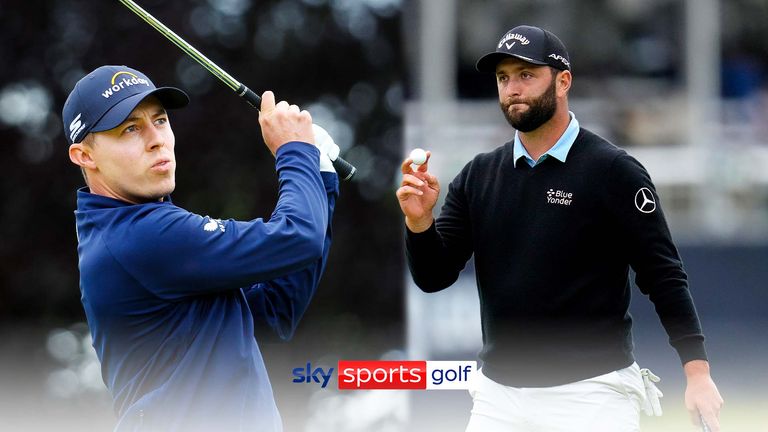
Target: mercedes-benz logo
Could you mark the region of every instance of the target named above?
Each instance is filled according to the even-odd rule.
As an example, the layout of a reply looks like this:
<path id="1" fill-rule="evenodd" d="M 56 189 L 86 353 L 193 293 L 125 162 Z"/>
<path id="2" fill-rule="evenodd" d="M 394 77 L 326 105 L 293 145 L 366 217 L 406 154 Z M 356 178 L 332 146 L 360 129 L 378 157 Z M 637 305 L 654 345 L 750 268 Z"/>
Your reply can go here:
<path id="1" fill-rule="evenodd" d="M 635 205 L 638 210 L 643 213 L 651 213 L 655 211 L 656 205 L 653 194 L 650 189 L 646 187 L 641 187 L 637 192 L 635 196 Z"/>

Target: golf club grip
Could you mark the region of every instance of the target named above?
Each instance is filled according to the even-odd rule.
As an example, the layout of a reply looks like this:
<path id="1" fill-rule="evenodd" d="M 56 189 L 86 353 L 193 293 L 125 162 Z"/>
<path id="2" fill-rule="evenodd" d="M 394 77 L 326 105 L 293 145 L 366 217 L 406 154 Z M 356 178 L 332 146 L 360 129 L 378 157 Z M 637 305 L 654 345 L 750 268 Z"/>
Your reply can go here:
<path id="1" fill-rule="evenodd" d="M 351 164 L 346 161 L 340 157 L 337 157 L 332 163 L 333 166 L 340 180 L 347 181 L 353 178 L 356 172 L 356 168 Z"/>
<path id="2" fill-rule="evenodd" d="M 354 177 L 356 170 L 354 166 L 340 157 L 337 157 L 336 160 L 332 161 L 333 166 L 337 174 L 342 181 L 347 181 Z M 259 109 L 261 104 L 261 98 L 254 92 L 246 86 L 241 83 L 237 91 L 238 95 L 245 99 L 253 108 Z"/>
<path id="3" fill-rule="evenodd" d="M 237 91 L 238 95 L 245 99 L 253 108 L 260 109 L 261 101 L 261 97 L 244 85 L 240 83 L 240 87 Z"/>

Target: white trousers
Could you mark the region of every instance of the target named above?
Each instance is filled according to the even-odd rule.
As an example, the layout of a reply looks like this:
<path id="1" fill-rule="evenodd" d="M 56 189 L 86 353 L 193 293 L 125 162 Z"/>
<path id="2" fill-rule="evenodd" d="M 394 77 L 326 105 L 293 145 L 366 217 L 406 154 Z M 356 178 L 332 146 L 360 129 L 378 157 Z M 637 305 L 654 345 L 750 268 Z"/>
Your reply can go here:
<path id="1" fill-rule="evenodd" d="M 488 378 L 479 370 L 469 389 L 474 403 L 466 432 L 639 432 L 639 415 L 642 402 L 646 397 L 639 366 L 635 363 L 629 367 L 603 375 L 559 386 L 540 388 L 523 388 L 507 387 Z"/>

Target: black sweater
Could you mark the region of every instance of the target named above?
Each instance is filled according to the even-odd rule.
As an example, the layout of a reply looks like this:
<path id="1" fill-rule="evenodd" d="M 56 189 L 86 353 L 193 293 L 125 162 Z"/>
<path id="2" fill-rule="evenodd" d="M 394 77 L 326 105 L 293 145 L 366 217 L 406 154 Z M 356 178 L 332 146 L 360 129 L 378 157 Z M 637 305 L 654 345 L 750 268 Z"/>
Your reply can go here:
<path id="1" fill-rule="evenodd" d="M 513 164 L 513 142 L 475 157 L 451 183 L 440 215 L 430 229 L 418 235 L 406 230 L 407 257 L 414 281 L 425 292 L 436 292 L 453 284 L 473 253 L 480 301 L 484 348 L 480 354 L 485 375 L 502 384 L 519 387 L 537 387 L 558 385 L 599 375 L 628 366 L 634 361 L 631 331 L 629 267 L 636 271 L 636 285 L 649 297 L 683 363 L 695 359 L 706 359 L 703 337 L 680 258 L 673 243 L 652 181 L 642 165 L 622 150 L 582 127 L 564 163 L 550 157 L 532 168 L 524 161 Z"/>

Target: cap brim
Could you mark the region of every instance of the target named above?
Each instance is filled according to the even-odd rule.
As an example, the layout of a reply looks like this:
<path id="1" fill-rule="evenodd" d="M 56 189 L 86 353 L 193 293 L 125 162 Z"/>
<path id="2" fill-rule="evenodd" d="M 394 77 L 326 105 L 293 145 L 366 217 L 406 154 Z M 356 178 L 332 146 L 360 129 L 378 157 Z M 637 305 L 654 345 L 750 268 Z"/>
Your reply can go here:
<path id="1" fill-rule="evenodd" d="M 165 109 L 171 109 L 181 108 L 189 104 L 189 96 L 180 89 L 173 87 L 161 87 L 151 90 L 130 96 L 119 102 L 107 111 L 94 125 L 89 131 L 96 132 L 109 130 L 119 126 L 140 103 L 149 96 L 156 96 Z"/>
<path id="2" fill-rule="evenodd" d="M 478 60 L 476 64 L 476 68 L 479 72 L 488 73 L 495 73 L 497 64 L 506 58 L 514 57 L 535 65 L 547 65 L 547 63 L 539 61 L 520 55 L 501 52 L 493 52 L 485 55 Z"/>

